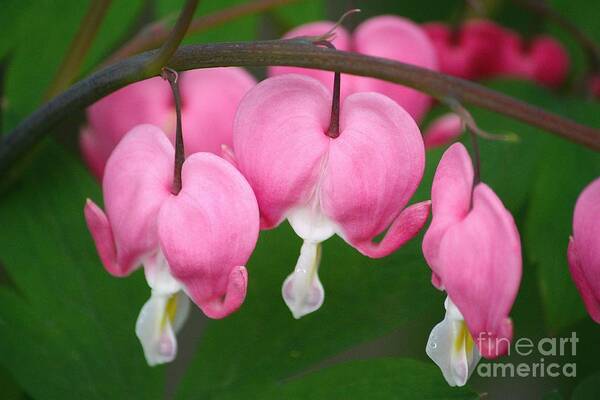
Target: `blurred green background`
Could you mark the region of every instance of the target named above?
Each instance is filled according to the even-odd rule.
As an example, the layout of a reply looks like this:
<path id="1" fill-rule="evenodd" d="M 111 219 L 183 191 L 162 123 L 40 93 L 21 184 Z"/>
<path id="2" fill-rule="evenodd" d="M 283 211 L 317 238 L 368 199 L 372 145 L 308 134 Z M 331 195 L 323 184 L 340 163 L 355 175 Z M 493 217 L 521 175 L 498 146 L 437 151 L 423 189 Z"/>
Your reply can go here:
<path id="1" fill-rule="evenodd" d="M 443 294 L 431 287 L 429 270 L 422 257 L 419 237 L 391 256 L 376 261 L 365 258 L 337 237 L 324 243 L 321 277 L 327 293 L 322 310 L 295 321 L 280 297 L 280 285 L 295 263 L 301 243 L 286 223 L 275 230 L 262 233 L 248 267 L 250 276 L 248 297 L 241 310 L 225 320 L 209 321 L 197 309 L 179 337 L 180 347 L 177 360 L 172 365 L 148 368 L 133 330 L 137 313 L 149 294 L 141 271 L 126 279 L 113 279 L 103 270 L 81 214 L 86 196 L 100 201 L 100 187 L 84 167 L 77 152 L 76 137 L 84 114 L 74 115 L 53 132 L 21 166 L 19 179 L 0 192 L 0 398 L 5 399 L 264 399 L 471 399 L 479 397 L 497 399 L 600 399 L 600 328 L 589 319 L 569 276 L 565 254 L 575 199 L 584 186 L 600 174 L 600 158 L 598 154 L 533 128 L 489 112 L 472 109 L 479 126 L 492 132 L 517 132 L 520 143 L 482 142 L 482 179 L 494 189 L 514 215 L 521 233 L 524 261 L 523 282 L 513 311 L 516 339 L 579 335 L 577 354 L 544 358 L 546 363 L 577 363 L 576 378 L 482 378 L 474 375 L 466 388 L 449 388 L 437 367 L 426 357 L 424 349 L 431 328 L 444 317 Z M 0 126 L 5 134 L 39 105 L 86 11 L 89 2 L 69 0 L 2 0 L 0 15 Z M 364 11 L 349 18 L 349 27 L 378 14 L 397 14 L 422 22 L 437 20 L 454 21 L 473 12 L 460 0 L 347 1 L 299 0 L 257 15 L 246 16 L 185 40 L 190 43 L 277 38 L 293 26 L 319 19 L 337 19 L 345 10 L 357 7 Z M 595 127 L 600 127 L 600 103 L 585 99 L 579 88 L 586 61 L 578 44 L 559 27 L 509 1 L 483 1 L 485 15 L 528 36 L 547 31 L 561 40 L 570 52 L 572 66 L 569 81 L 555 93 L 526 82 L 499 80 L 484 84 Z M 176 14 L 183 2 L 170 0 L 114 0 L 83 65 L 83 77 L 148 22 Z M 599 4 L 585 0 L 552 0 L 548 2 L 600 43 Z M 414 201 L 428 198 L 431 178 L 443 150 L 428 151 L 426 175 Z M 201 15 L 245 1 L 202 1 L 197 13 Z M 497 362 L 538 362 L 541 357 L 536 351 L 529 357 L 510 356 Z M 259 79 L 265 76 L 264 69 L 250 69 Z M 432 111 L 428 119 L 445 111 L 440 107 Z"/>

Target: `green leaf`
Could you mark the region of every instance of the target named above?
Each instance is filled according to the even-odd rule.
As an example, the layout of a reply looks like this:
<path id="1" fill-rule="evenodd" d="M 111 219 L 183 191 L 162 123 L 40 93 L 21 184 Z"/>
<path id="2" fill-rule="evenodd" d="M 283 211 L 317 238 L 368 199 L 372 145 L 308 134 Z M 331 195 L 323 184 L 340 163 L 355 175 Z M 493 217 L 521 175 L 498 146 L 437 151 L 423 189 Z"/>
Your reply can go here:
<path id="1" fill-rule="evenodd" d="M 49 0 L 43 1 L 17 2 L 10 8 L 10 34 L 0 39 L 0 58 L 3 52 L 9 51 L 9 65 L 6 72 L 5 107 L 4 130 L 8 131 L 42 102 L 46 89 L 54 77 L 85 14 L 89 3 L 73 0 Z M 126 0 L 118 0 L 111 3 L 111 7 L 90 51 L 87 68 L 99 61 L 130 28 L 131 21 L 140 10 L 141 0 L 130 1 Z"/>
<path id="2" fill-rule="evenodd" d="M 425 363 L 409 359 L 398 358 L 392 359 L 383 358 L 369 360 L 353 361 L 340 364 L 274 385 L 260 394 L 255 393 L 247 398 L 299 400 L 324 399 L 363 399 L 376 400 L 405 399 L 439 400 L 446 399 L 478 399 L 480 395 L 466 388 L 455 388 L 449 387 L 437 367 L 431 363 Z M 234 396 L 230 398 L 242 398 L 242 396 Z"/>
<path id="3" fill-rule="evenodd" d="M 0 203 L 0 259 L 16 289 L 0 286 L 0 365 L 11 372 L 17 382 L 35 399 L 77 398 L 94 399 L 144 399 L 161 397 L 163 390 L 162 368 L 152 369 L 146 366 L 140 346 L 134 334 L 134 326 L 137 314 L 149 294 L 140 272 L 130 278 L 118 280 L 109 276 L 102 267 L 84 221 L 82 210 L 87 195 L 100 201 L 99 187 L 79 163 L 51 142 L 13 191 L 3 194 Z"/>
<path id="4" fill-rule="evenodd" d="M 292 270 L 299 252 L 301 241 L 286 224 L 274 230 L 263 232 L 249 264 L 249 290 L 245 304 L 237 313 L 224 320 L 212 322 L 204 334 L 200 347 L 182 383 L 178 398 L 183 399 L 210 398 L 250 383 L 257 385 L 272 383 L 298 373 L 320 361 L 354 345 L 376 338 L 428 313 L 443 315 L 443 295 L 431 286 L 429 270 L 421 256 L 420 239 L 416 239 L 392 256 L 377 260 L 369 259 L 361 255 L 336 236 L 324 243 L 320 274 L 326 293 L 324 304 L 320 310 L 295 321 L 281 298 L 281 283 Z M 420 345 L 424 349 L 429 331 L 424 331 Z"/>
<path id="5" fill-rule="evenodd" d="M 600 385 L 597 383 L 600 382 L 600 372 L 596 372 L 586 378 L 577 386 L 573 392 L 571 399 L 574 400 L 591 400 L 600 398 Z"/>

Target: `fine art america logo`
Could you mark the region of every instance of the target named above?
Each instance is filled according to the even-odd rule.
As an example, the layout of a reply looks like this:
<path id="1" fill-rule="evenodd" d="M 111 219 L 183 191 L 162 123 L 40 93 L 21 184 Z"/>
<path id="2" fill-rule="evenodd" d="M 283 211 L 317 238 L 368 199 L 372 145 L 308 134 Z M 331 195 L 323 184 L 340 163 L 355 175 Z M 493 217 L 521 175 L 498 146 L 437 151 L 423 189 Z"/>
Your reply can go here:
<path id="1" fill-rule="evenodd" d="M 502 378 L 507 377 L 548 377 L 552 378 L 561 376 L 568 377 L 576 377 L 576 362 L 567 362 L 563 357 L 572 361 L 572 357 L 576 356 L 576 347 L 579 339 L 574 331 L 570 337 L 541 338 L 537 342 L 525 337 L 520 338 L 513 343 L 508 343 L 508 355 L 515 354 L 524 357 L 529 357 L 533 356 L 534 361 L 530 361 L 518 363 L 510 362 L 492 362 L 480 363 L 476 370 L 477 375 L 484 377 L 498 377 Z"/>

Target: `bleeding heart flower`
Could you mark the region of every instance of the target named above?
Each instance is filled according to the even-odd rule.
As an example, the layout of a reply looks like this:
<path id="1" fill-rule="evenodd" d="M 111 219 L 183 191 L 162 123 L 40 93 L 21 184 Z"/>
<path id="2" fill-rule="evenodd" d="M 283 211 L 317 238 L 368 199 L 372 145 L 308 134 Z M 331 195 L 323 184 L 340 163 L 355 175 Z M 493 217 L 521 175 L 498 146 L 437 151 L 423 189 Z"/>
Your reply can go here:
<path id="1" fill-rule="evenodd" d="M 561 85 L 564 81 L 568 73 L 569 65 L 569 59 L 568 54 L 564 48 L 559 42 L 552 38 L 547 36 L 540 36 L 533 39 L 527 46 L 516 33 L 507 31 L 506 36 L 500 47 L 501 58 L 499 73 L 504 75 L 520 77 L 531 80 L 550 87 L 556 87 Z"/>
<path id="2" fill-rule="evenodd" d="M 450 385 L 463 384 L 470 374 L 479 354 L 470 350 L 470 341 L 474 341 L 478 351 L 483 357 L 494 358 L 505 354 L 512 339 L 512 324 L 509 313 L 516 296 L 521 276 L 521 250 L 519 236 L 514 220 L 493 191 L 485 183 L 477 183 L 473 188 L 474 174 L 470 157 L 462 144 L 454 143 L 444 154 L 437 168 L 432 187 L 432 222 L 424 237 L 423 252 L 432 272 L 432 281 L 435 286 L 448 293 L 447 316 L 443 323 L 434 328 L 427 346 L 427 351 L 442 370 Z M 458 329 L 463 319 L 468 331 Z M 447 353 L 453 350 L 459 353 Z"/>
<path id="3" fill-rule="evenodd" d="M 588 312 L 595 322 L 600 323 L 600 178 L 597 178 L 583 190 L 576 203 L 573 220 L 573 236 L 569 239 L 568 254 L 568 261 L 571 275 L 579 291 Z"/>
<path id="4" fill-rule="evenodd" d="M 463 122 L 459 115 L 452 113 L 448 113 L 439 117 L 432 121 L 423 135 L 424 143 L 426 148 L 429 149 L 445 145 L 458 138 L 462 133 L 464 131 Z"/>
<path id="5" fill-rule="evenodd" d="M 436 22 L 427 23 L 422 26 L 434 45 L 438 58 L 440 70 L 444 73 L 466 79 L 479 79 L 493 75 L 497 67 L 499 56 L 496 47 L 497 43 L 501 42 L 504 36 L 504 30 L 493 22 L 485 20 L 472 20 L 464 23 L 456 32 L 447 24 Z"/>
<path id="6" fill-rule="evenodd" d="M 121 138 L 134 127 L 143 123 L 149 123 L 157 126 L 167 132 L 169 139 L 174 142 L 176 112 L 172 94 L 161 78 L 156 77 L 129 85 L 102 99 L 88 108 L 87 113 L 89 125 L 83 128 L 80 140 L 81 151 L 86 162 L 96 177 L 101 179 L 107 159 Z M 231 127 L 237 105 L 246 92 L 256 83 L 253 77 L 242 68 L 212 68 L 188 71 L 180 75 L 180 88 L 182 99 L 183 129 L 185 133 L 186 151 L 187 155 L 202 151 L 219 154 L 221 144 L 231 145 L 232 141 Z"/>
<path id="7" fill-rule="evenodd" d="M 288 74 L 265 80 L 252 89 L 241 102 L 234 123 L 234 148 L 238 166 L 255 191 L 261 213 L 261 228 L 268 229 L 275 227 L 287 218 L 294 230 L 304 241 L 295 269 L 282 286 L 283 296 L 294 316 L 298 318 L 319 308 L 323 302 L 324 292 L 317 273 L 320 257 L 320 243 L 336 233 L 366 256 L 381 257 L 389 254 L 418 233 L 428 216 L 429 202 L 420 203 L 403 210 L 420 182 L 424 167 L 424 147 L 418 127 L 407 112 L 386 96 L 376 93 L 358 93 L 347 96 L 342 104 L 339 119 L 339 137 L 333 138 L 327 135 L 333 94 L 317 80 L 303 75 Z M 387 233 L 380 243 L 374 243 L 372 239 L 389 227 Z"/>
<path id="8" fill-rule="evenodd" d="M 437 58 L 433 45 L 420 26 L 407 19 L 394 16 L 379 16 L 365 21 L 357 27 L 352 36 L 343 27 L 337 27 L 335 31 L 335 38 L 331 41 L 338 50 L 351 51 L 368 55 L 387 58 L 434 70 L 437 70 Z M 431 104 L 431 98 L 424 94 L 413 89 L 392 83 L 370 78 L 347 75 L 342 75 L 342 85 L 341 89 L 342 99 L 353 93 L 362 92 L 378 92 L 391 98 L 409 112 L 415 120 L 420 120 L 429 108 Z M 318 80 L 329 88 L 333 81 L 333 73 L 326 71 L 313 70 L 294 67 L 285 67 L 277 66 L 269 68 L 269 76 L 274 76 L 291 73 L 297 73 L 310 76 Z M 323 21 L 300 26 L 287 33 L 283 38 L 292 38 L 306 36 L 321 36 L 335 27 L 335 22 Z"/>
<path id="9" fill-rule="evenodd" d="M 147 361 L 151 365 L 172 361 L 178 346 L 174 335 L 184 322 L 189 306 L 186 294 L 211 318 L 223 318 L 237 309 L 245 299 L 247 280 L 246 263 L 256 243 L 259 227 L 259 217 L 257 203 L 249 184 L 230 163 L 211 153 L 194 153 L 185 160 L 182 171 L 182 190 L 176 195 L 171 193 L 173 178 L 174 148 L 163 131 L 153 125 L 138 125 L 121 140 L 108 160 L 103 180 L 103 189 L 106 214 L 89 199 L 85 207 L 85 217 L 101 259 L 108 272 L 115 276 L 126 276 L 143 264 L 147 281 L 152 290 L 152 296 L 141 310 L 136 326 L 136 332 L 142 344 Z"/>

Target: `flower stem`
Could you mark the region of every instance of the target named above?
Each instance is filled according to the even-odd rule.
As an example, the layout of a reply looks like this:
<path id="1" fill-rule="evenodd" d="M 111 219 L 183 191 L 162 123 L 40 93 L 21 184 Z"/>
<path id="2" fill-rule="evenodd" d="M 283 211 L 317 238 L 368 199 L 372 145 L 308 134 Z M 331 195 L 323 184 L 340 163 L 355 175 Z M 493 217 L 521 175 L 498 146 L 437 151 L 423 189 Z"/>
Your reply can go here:
<path id="1" fill-rule="evenodd" d="M 176 114 L 176 132 L 175 147 L 174 170 L 172 193 L 176 195 L 180 192 L 182 185 L 181 171 L 185 158 L 184 143 L 182 131 L 181 106 L 181 99 L 179 91 L 178 78 L 178 73 L 174 70 L 167 67 L 163 67 L 161 73 L 161 77 L 169 82 L 175 102 Z"/>
<path id="2" fill-rule="evenodd" d="M 341 75 L 339 71 L 334 71 L 334 80 L 331 112 L 330 123 L 326 133 L 330 138 L 337 138 L 340 134 L 339 128 L 340 110 L 340 102 L 341 80 Z M 331 49 L 335 49 L 335 47 L 330 41 L 326 40 L 320 40 L 313 43 L 316 45 L 324 46 Z"/>
<path id="3" fill-rule="evenodd" d="M 203 32 L 220 25 L 244 16 L 262 12 L 273 8 L 291 3 L 297 2 L 299 0 L 256 0 L 242 3 L 204 15 L 198 17 L 193 19 L 188 27 L 187 34 L 198 33 Z M 168 18 L 157 21 L 142 28 L 133 38 L 128 41 L 107 59 L 103 62 L 103 66 L 113 63 L 138 53 L 156 48 L 166 39 L 170 31 L 168 28 L 169 23 Z"/>
<path id="4" fill-rule="evenodd" d="M 175 26 L 157 53 L 152 61 L 148 64 L 147 69 L 150 73 L 157 71 L 164 67 L 169 61 L 179 46 L 187 31 L 195 11 L 200 0 L 187 0 L 179 16 Z"/>
<path id="5" fill-rule="evenodd" d="M 89 49 L 111 3 L 111 0 L 92 0 L 88 10 L 82 21 L 76 34 L 55 76 L 46 93 L 45 98 L 48 99 L 68 88 L 78 75 L 82 64 Z"/>

